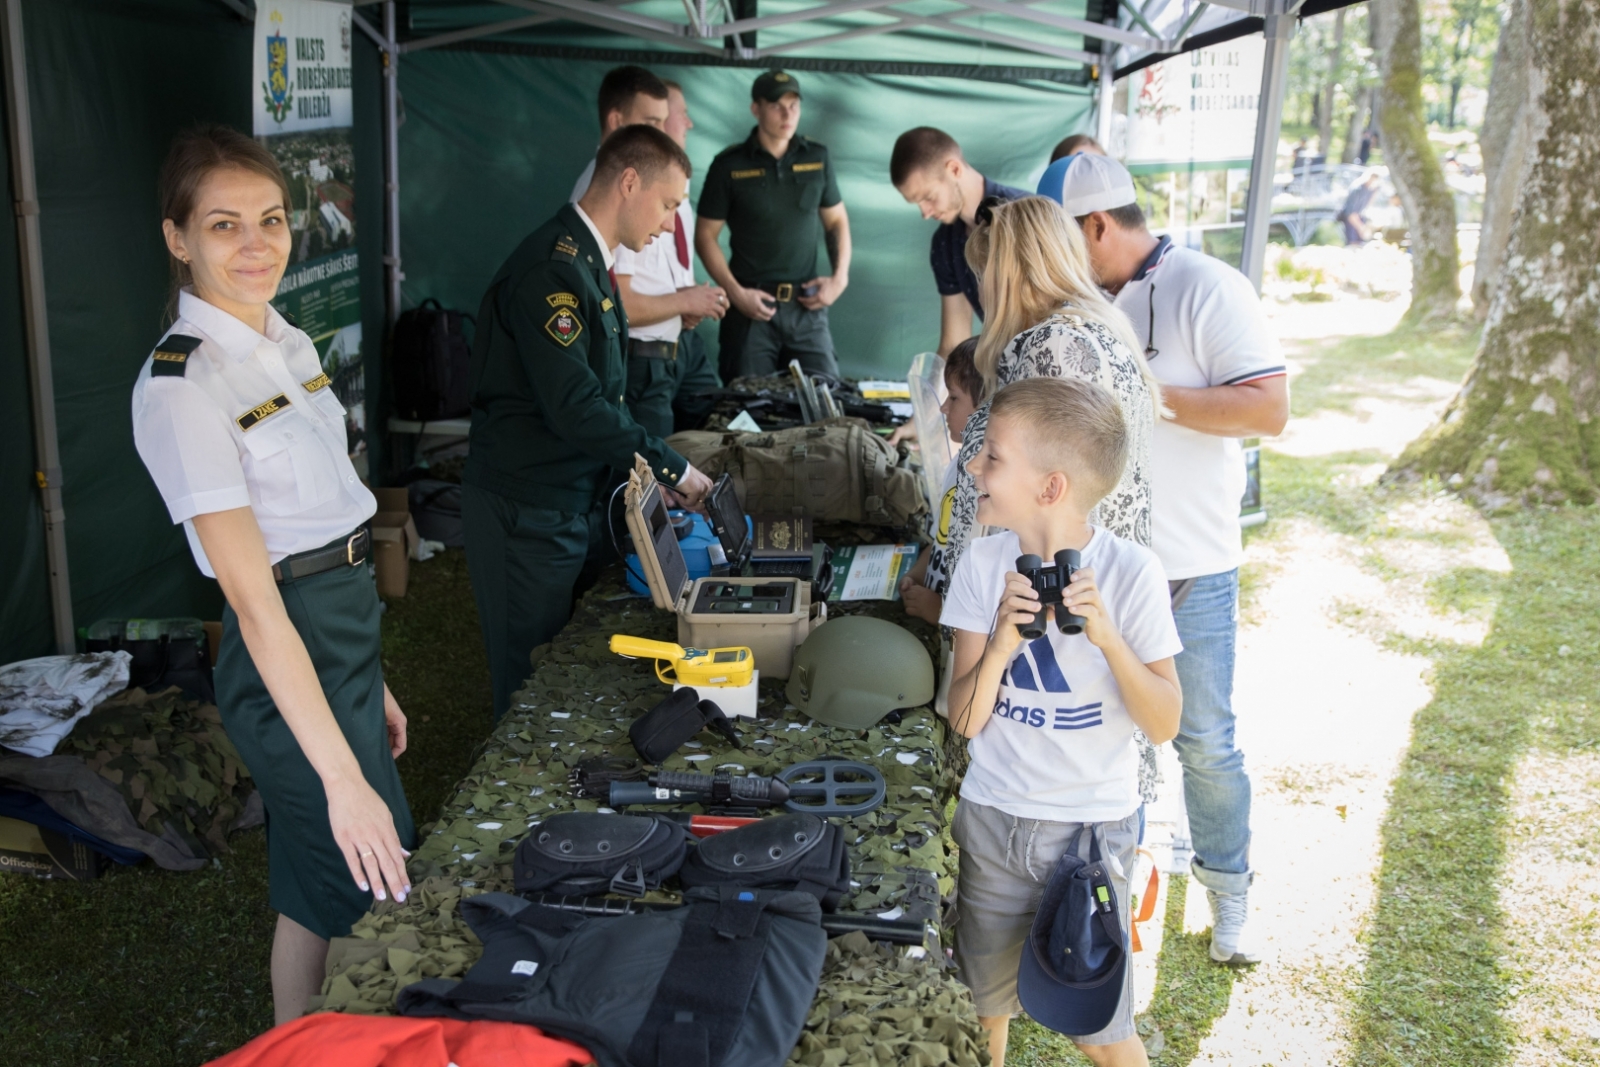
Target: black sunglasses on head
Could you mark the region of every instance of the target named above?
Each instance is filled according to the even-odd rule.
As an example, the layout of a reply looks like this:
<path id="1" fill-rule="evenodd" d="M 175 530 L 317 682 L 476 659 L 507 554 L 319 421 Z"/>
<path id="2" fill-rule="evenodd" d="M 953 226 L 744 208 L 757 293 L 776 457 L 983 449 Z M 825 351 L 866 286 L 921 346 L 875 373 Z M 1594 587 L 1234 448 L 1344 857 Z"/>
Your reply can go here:
<path id="1" fill-rule="evenodd" d="M 974 218 L 976 225 L 987 225 L 992 223 L 994 210 L 1007 202 L 1004 198 L 992 195 L 984 198 L 977 207 Z"/>

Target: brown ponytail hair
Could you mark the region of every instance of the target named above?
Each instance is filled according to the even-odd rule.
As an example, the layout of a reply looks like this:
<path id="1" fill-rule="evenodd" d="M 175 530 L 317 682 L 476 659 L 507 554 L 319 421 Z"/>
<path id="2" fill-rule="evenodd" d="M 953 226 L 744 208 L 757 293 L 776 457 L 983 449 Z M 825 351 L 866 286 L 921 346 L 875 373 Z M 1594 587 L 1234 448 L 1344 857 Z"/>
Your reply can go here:
<path id="1" fill-rule="evenodd" d="M 289 187 L 278 162 L 267 148 L 258 141 L 228 126 L 219 124 L 201 124 L 184 131 L 175 138 L 161 170 L 158 182 L 158 199 L 163 221 L 170 219 L 180 229 L 185 228 L 195 210 L 200 186 L 212 172 L 220 169 L 237 168 L 258 174 L 274 182 L 282 193 L 286 213 L 291 207 Z M 168 320 L 175 319 L 179 291 L 192 281 L 190 267 L 169 252 L 171 282 L 167 310 Z"/>

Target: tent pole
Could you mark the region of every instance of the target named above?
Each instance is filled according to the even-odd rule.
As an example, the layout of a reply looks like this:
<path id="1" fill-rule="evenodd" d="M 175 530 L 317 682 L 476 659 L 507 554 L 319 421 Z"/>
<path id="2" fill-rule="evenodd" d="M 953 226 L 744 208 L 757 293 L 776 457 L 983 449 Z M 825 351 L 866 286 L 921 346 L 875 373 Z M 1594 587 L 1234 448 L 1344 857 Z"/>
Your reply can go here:
<path id="1" fill-rule="evenodd" d="M 1261 285 L 1268 232 L 1270 227 L 1277 151 L 1285 95 L 1290 42 L 1296 28 L 1297 16 L 1291 13 L 1298 5 L 1271 0 L 1272 12 L 1265 16 L 1265 47 L 1256 136 L 1250 171 L 1241 269 L 1259 291 Z"/>
<path id="2" fill-rule="evenodd" d="M 36 478 L 44 514 L 49 585 L 57 653 L 74 654 L 76 645 L 64 524 L 61 465 L 57 429 L 39 218 L 39 210 L 24 41 L 21 0 L 5 0 L 0 15 L 7 80 L 7 97 L 15 215 L 18 233 L 33 418 L 37 464 Z"/>
<path id="3" fill-rule="evenodd" d="M 397 78 L 399 55 L 396 22 L 396 5 L 394 0 L 385 0 L 383 12 L 384 46 L 382 55 L 383 71 L 384 159 L 385 171 L 384 194 L 385 214 L 386 320 L 387 325 L 392 328 L 401 311 L 401 284 L 405 276 L 401 268 L 398 141 L 399 107 Z"/>
<path id="4" fill-rule="evenodd" d="M 1114 94 L 1115 66 L 1116 55 L 1119 49 L 1117 45 L 1107 42 L 1103 46 L 1099 68 L 1099 76 L 1097 100 L 1097 141 L 1108 154 L 1112 152 L 1111 142 Z"/>

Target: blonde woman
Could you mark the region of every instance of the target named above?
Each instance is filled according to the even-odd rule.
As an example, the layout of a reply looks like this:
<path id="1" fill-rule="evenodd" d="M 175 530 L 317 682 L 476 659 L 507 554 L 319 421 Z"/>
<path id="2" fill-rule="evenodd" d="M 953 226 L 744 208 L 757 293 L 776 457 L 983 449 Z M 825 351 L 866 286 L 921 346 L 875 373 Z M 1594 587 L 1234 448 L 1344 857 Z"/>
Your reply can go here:
<path id="1" fill-rule="evenodd" d="M 1082 235 L 1073 219 L 1053 200 L 1036 196 L 1005 202 L 985 200 L 976 216 L 978 224 L 965 246 L 969 263 L 979 276 L 982 301 L 988 312 L 974 359 L 989 398 L 1010 383 L 1033 377 L 1075 377 L 1102 385 L 1117 397 L 1129 428 L 1129 457 L 1121 481 L 1093 512 L 1091 521 L 1120 537 L 1148 547 L 1151 528 L 1150 445 L 1159 390 L 1143 357 L 1128 319 L 1102 293 L 1091 271 Z M 947 551 L 947 573 L 953 573 L 970 540 L 981 533 L 976 524 L 977 491 L 967 465 L 981 450 L 990 407 L 985 403 L 969 417 L 960 454 Z"/>
<path id="2" fill-rule="evenodd" d="M 1010 383 L 1034 377 L 1079 378 L 1102 385 L 1118 399 L 1128 428 L 1128 458 L 1121 480 L 1090 514 L 1091 523 L 1147 548 L 1151 541 L 1151 443 L 1160 394 L 1127 317 L 1104 296 L 1091 269 L 1083 236 L 1076 222 L 1052 199 L 1035 196 L 1007 202 L 986 199 L 976 213 L 977 226 L 965 245 L 969 264 L 979 276 L 981 300 L 988 311 L 974 358 L 989 398 Z M 976 521 L 977 491 L 968 465 L 981 451 L 990 413 L 987 400 L 968 419 L 959 457 L 946 554 L 946 575 L 953 575 L 970 541 L 983 533 Z M 1160 777 L 1154 746 L 1136 729 L 1140 796 L 1147 804 L 1155 799 Z"/>

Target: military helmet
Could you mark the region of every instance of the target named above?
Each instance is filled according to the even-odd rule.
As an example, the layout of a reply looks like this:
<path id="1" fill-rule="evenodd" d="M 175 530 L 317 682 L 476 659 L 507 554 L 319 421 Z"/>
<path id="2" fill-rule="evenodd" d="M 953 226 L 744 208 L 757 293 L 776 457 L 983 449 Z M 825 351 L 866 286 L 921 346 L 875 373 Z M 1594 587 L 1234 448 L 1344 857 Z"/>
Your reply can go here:
<path id="1" fill-rule="evenodd" d="M 796 651 L 793 669 L 785 691 L 789 701 L 818 722 L 851 729 L 868 729 L 895 709 L 921 706 L 931 701 L 936 691 L 932 661 L 924 645 L 905 628 L 867 615 L 834 618 L 817 628 Z"/>

